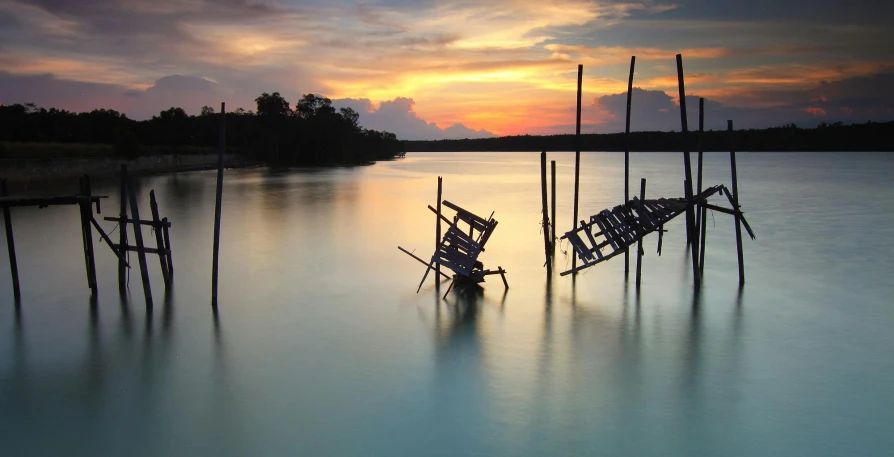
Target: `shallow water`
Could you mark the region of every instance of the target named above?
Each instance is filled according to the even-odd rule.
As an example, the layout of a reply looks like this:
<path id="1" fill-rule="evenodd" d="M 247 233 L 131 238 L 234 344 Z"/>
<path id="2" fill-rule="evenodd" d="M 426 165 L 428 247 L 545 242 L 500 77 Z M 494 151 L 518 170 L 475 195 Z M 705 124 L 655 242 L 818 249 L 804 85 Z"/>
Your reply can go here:
<path id="1" fill-rule="evenodd" d="M 733 225 L 727 214 L 709 213 L 705 279 L 700 294 L 693 293 L 681 217 L 668 225 L 661 258 L 656 255 L 656 234 L 646 238 L 642 291 L 625 282 L 621 257 L 571 277 L 557 277 L 547 288 L 540 228 L 539 154 L 529 153 L 418 153 L 397 161 L 356 168 L 278 172 L 263 169 L 226 171 L 221 245 L 220 312 L 215 320 L 209 303 L 215 172 L 197 172 L 141 178 L 137 184 L 146 218 L 149 188 L 156 190 L 162 215 L 170 218 L 176 281 L 166 299 L 156 257 L 149 257 L 155 308 L 147 315 L 137 269 L 131 273 L 129 300 L 118 299 L 116 259 L 105 245 L 97 243 L 99 296 L 92 308 L 87 287 L 75 208 L 13 209 L 23 300 L 19 315 L 14 311 L 5 244 L 0 249 L 0 444 L 3 455 L 656 455 L 799 456 L 884 455 L 894 448 L 894 331 L 893 237 L 894 233 L 894 156 L 886 154 L 739 153 L 740 200 L 758 239 L 744 239 L 747 285 L 739 291 Z M 400 245 L 427 259 L 434 247 L 434 216 L 425 207 L 435 201 L 437 175 L 444 176 L 444 198 L 486 217 L 492 210 L 500 223 L 481 258 L 486 267 L 506 267 L 510 290 L 492 276 L 481 295 L 440 301 L 431 278 L 415 293 L 425 267 L 395 249 Z M 593 152 L 582 156 L 581 217 L 622 202 L 623 155 Z M 635 153 L 631 159 L 631 194 L 639 192 L 639 177 L 647 177 L 647 197 L 682 195 L 682 155 Z M 559 232 L 570 228 L 574 154 L 557 153 Z M 728 154 L 709 153 L 705 159 L 705 184 L 730 184 Z M 117 214 L 116 182 L 94 183 L 94 193 L 108 195 L 103 215 Z M 560 251 L 556 269 L 568 268 L 571 259 Z"/>

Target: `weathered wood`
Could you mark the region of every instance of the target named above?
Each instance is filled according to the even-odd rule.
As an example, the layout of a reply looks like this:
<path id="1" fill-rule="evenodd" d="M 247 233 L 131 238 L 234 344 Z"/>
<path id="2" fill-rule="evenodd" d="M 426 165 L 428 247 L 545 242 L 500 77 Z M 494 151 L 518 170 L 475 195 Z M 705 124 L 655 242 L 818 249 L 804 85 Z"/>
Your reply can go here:
<path id="1" fill-rule="evenodd" d="M 573 218 L 572 230 L 578 222 L 579 185 L 580 165 L 580 141 L 581 119 L 582 82 L 583 65 L 578 65 L 577 90 L 576 128 L 575 135 L 575 157 L 574 180 Z M 576 265 L 576 257 L 572 255 L 572 270 Z"/>
<path id="2" fill-rule="evenodd" d="M 134 233 L 139 264 L 140 268 L 141 278 L 147 310 L 152 310 L 153 304 L 149 275 L 146 257 L 146 249 L 144 245 L 140 226 L 134 226 Z M 139 214 L 137 197 L 134 191 L 134 187 L 132 181 L 128 178 L 127 185 L 127 193 L 130 205 L 132 218 L 136 220 L 140 219 Z M 128 248 L 122 248 L 126 250 L 131 250 Z"/>
<path id="3" fill-rule="evenodd" d="M 88 282 L 88 285 L 94 295 L 96 295 L 98 287 L 96 278 L 95 255 L 92 234 L 92 226 L 89 220 L 93 219 L 93 208 L 92 201 L 82 199 L 80 202 L 80 209 L 83 239 Z M 80 194 L 89 197 L 91 194 L 91 187 L 89 177 L 85 174 L 80 180 L 81 187 Z"/>
<path id="4" fill-rule="evenodd" d="M 637 259 L 635 283 L 638 287 L 641 283 L 642 261 L 644 252 L 642 246 L 642 240 L 645 234 L 640 234 L 637 249 Z M 646 186 L 646 179 L 641 177 L 640 195 L 639 199 L 640 209 L 640 214 L 644 214 L 644 205 Z"/>
<path id="5" fill-rule="evenodd" d="M 696 196 L 702 192 L 703 164 L 703 148 L 704 126 L 704 98 L 699 98 L 699 109 L 698 116 L 699 128 L 697 141 L 698 141 L 697 169 L 696 188 Z M 702 230 L 703 228 L 701 224 L 702 219 L 701 215 L 703 211 L 701 207 L 696 207 L 696 212 L 697 230 Z"/>
<path id="6" fill-rule="evenodd" d="M 438 176 L 437 196 L 436 203 L 437 207 L 436 214 L 436 236 L 435 245 L 436 251 L 440 245 L 441 241 L 441 220 L 443 217 L 441 213 L 442 199 L 442 177 Z M 436 273 L 441 275 L 440 264 L 436 264 Z M 440 282 L 436 280 L 436 285 L 440 285 Z"/>
<path id="7" fill-rule="evenodd" d="M 117 244 L 112 244 L 111 246 L 120 251 L 136 252 L 140 252 L 141 248 L 137 246 L 124 246 L 122 249 L 122 246 Z M 147 254 L 154 254 L 165 255 L 168 251 L 165 249 L 159 249 L 146 247 L 142 247 L 142 251 Z"/>
<path id="8" fill-rule="evenodd" d="M 71 196 L 41 197 L 0 197 L 0 207 L 4 208 L 37 206 L 39 208 L 44 208 L 49 206 L 64 205 L 75 205 L 84 202 L 89 202 L 93 203 L 97 202 L 101 199 L 108 198 L 107 196 L 99 196 L 73 195 Z"/>
<path id="9" fill-rule="evenodd" d="M 220 231 L 220 224 L 222 207 L 223 173 L 224 156 L 226 133 L 226 120 L 225 103 L 221 102 L 220 119 L 218 157 L 217 178 L 214 229 L 212 269 L 212 308 L 216 310 L 218 303 L 217 297 L 218 287 L 218 267 L 219 253 Z"/>
<path id="10" fill-rule="evenodd" d="M 5 228 L 9 261 L 15 304 L 18 305 L 21 301 L 21 294 L 18 273 L 17 262 L 14 239 L 14 234 L 12 225 L 10 208 L 6 205 L 3 210 Z M 0 197 L 8 197 L 7 183 L 6 179 L 0 179 Z"/>
<path id="11" fill-rule="evenodd" d="M 168 266 L 168 270 L 173 280 L 174 267 L 173 267 L 171 247 L 169 229 L 171 225 L 166 218 L 161 219 L 163 223 L 162 227 L 164 239 L 164 247 L 167 252 L 166 257 Z"/>
<path id="12" fill-rule="evenodd" d="M 509 289 L 508 283 L 505 276 L 506 271 L 500 266 L 498 266 L 498 271 L 504 284 L 505 289 Z"/>
<path id="13" fill-rule="evenodd" d="M 159 214 L 156 198 L 153 190 L 150 190 L 150 209 L 154 226 L 157 227 L 161 227 L 161 220 Z M 163 254 L 158 256 L 161 270 L 166 289 L 170 286 L 170 276 L 168 269 L 167 260 Z M 162 231 L 157 228 L 154 228 L 154 233 L 156 241 L 156 247 L 159 253 L 164 250 L 164 241 Z"/>
<path id="14" fill-rule="evenodd" d="M 120 208 L 119 229 L 119 245 L 123 246 L 127 246 L 127 227 L 128 223 L 127 212 L 127 166 L 122 164 L 120 170 Z M 123 297 L 126 293 L 127 285 L 127 267 L 126 262 L 119 257 L 118 272 L 118 280 L 119 292 Z"/>
<path id="15" fill-rule="evenodd" d="M 624 171 L 624 202 L 630 201 L 629 194 L 629 173 L 630 137 L 631 114 L 633 82 L 635 63 L 635 56 L 631 56 L 631 60 L 628 83 L 626 111 L 625 136 Z M 629 249 L 625 247 L 625 262 L 624 267 L 625 281 L 629 274 Z"/>
<path id="16" fill-rule="evenodd" d="M 745 283 L 744 261 L 743 254 L 741 230 L 740 222 L 741 222 L 738 187 L 737 182 L 736 154 L 733 142 L 733 120 L 728 120 L 728 130 L 730 138 L 731 147 L 730 154 L 730 165 L 732 181 L 732 193 L 733 205 L 736 211 L 735 218 L 735 225 L 737 249 L 737 256 L 739 276 L 739 281 L 740 285 Z"/>
<path id="17" fill-rule="evenodd" d="M 545 256 L 545 263 L 548 277 L 551 277 L 551 260 L 550 256 L 551 250 L 549 236 L 549 222 L 547 200 L 547 167 L 546 152 L 542 151 L 540 159 L 542 208 L 542 229 L 544 242 Z"/>
<path id="18" fill-rule="evenodd" d="M 103 230 L 102 228 L 95 219 L 91 217 L 90 221 L 97 230 L 102 238 L 111 249 L 116 256 L 119 260 L 119 262 L 124 262 L 125 268 L 131 268 L 127 263 L 123 253 L 119 251 L 114 243 Z"/>
<path id="19" fill-rule="evenodd" d="M 682 57 L 681 53 L 676 55 L 678 77 L 679 99 L 681 118 L 681 131 L 683 139 L 684 170 L 685 174 L 684 187 L 685 198 L 687 202 L 686 213 L 686 219 L 687 241 L 691 248 L 693 276 L 694 282 L 697 286 L 700 282 L 700 277 L 698 273 L 697 258 L 697 230 L 694 212 L 692 205 L 693 192 L 692 185 L 693 184 L 688 141 L 688 122 L 686 108 L 686 100 Z"/>
<path id="20" fill-rule="evenodd" d="M 737 211 L 726 208 L 706 203 L 702 203 L 698 205 L 705 209 L 709 209 L 715 211 L 735 216 Z"/>
<path id="21" fill-rule="evenodd" d="M 704 269 L 704 265 L 706 240 L 706 236 L 707 208 L 701 208 L 700 215 L 701 219 L 699 224 L 701 228 L 700 232 L 700 236 L 699 261 L 699 270 L 703 275 Z"/>
<path id="22" fill-rule="evenodd" d="M 551 160 L 551 203 L 550 228 L 551 259 L 554 263 L 555 260 L 556 242 L 557 240 L 555 223 L 556 225 L 556 164 L 555 160 Z"/>
<path id="23" fill-rule="evenodd" d="M 156 222 L 149 220 L 136 220 L 128 218 L 124 218 L 125 222 L 131 224 L 138 223 L 141 225 L 149 226 L 155 228 L 171 227 L 172 224 L 164 218 L 158 222 Z M 108 221 L 117 222 L 121 223 L 122 219 L 121 217 L 111 217 L 107 216 L 102 219 Z"/>
<path id="24" fill-rule="evenodd" d="M 448 225 L 453 223 L 454 222 L 442 215 L 440 215 L 440 219 L 448 224 Z M 437 215 L 438 211 L 430 205 L 428 205 L 428 209 L 430 210 Z"/>
<path id="25" fill-rule="evenodd" d="M 398 249 L 415 259 L 424 265 L 428 264 L 422 259 L 410 252 L 403 248 L 399 246 L 398 245 Z M 438 272 L 439 275 L 447 279 L 451 279 L 449 278 L 451 277 L 439 271 Z"/>

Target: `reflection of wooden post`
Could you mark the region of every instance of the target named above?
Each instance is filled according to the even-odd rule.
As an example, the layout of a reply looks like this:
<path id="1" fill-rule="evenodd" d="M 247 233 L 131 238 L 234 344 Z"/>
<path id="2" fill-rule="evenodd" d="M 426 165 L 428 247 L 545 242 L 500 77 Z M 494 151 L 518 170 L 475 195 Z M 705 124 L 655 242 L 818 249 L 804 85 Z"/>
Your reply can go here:
<path id="1" fill-rule="evenodd" d="M 166 254 L 163 252 L 165 251 L 163 233 L 164 229 L 159 214 L 157 202 L 155 197 L 154 190 L 150 190 L 150 207 L 155 235 L 159 261 L 166 288 L 170 286 L 170 275 L 168 271 L 168 267 Z"/>
<path id="2" fill-rule="evenodd" d="M 436 256 L 440 247 L 441 239 L 441 221 L 442 191 L 442 177 L 439 175 L 438 180 L 436 212 L 436 231 L 435 250 Z M 435 267 L 437 275 L 441 275 L 440 265 L 438 262 Z M 438 288 L 441 280 L 436 276 L 436 288 Z"/>
<path id="3" fill-rule="evenodd" d="M 3 211 L 8 251 L 14 298 L 16 305 L 21 301 L 21 296 L 19 282 L 13 230 L 11 220 L 11 214 L 9 206 L 4 206 Z M 5 178 L 0 181 L 0 197 L 4 197 L 8 196 L 7 182 Z"/>
<path id="4" fill-rule="evenodd" d="M 699 260 L 699 272 L 703 274 L 704 270 L 704 266 L 706 239 L 706 233 L 707 209 L 700 206 L 700 235 Z"/>
<path id="5" fill-rule="evenodd" d="M 91 188 L 88 175 L 84 175 L 80 180 L 80 193 L 82 198 L 79 199 L 84 250 L 88 282 L 88 285 L 94 295 L 97 293 L 97 287 L 95 267 L 95 259 L 92 235 L 92 226 L 90 221 L 93 217 L 92 212 L 92 202 L 89 198 L 91 195 Z"/>
<path id="6" fill-rule="evenodd" d="M 134 231 L 136 246 L 140 268 L 141 278 L 143 287 L 147 310 L 151 310 L 153 305 L 149 275 L 145 252 L 145 246 L 143 242 L 137 198 L 132 182 L 128 180 L 128 187 L 127 192 L 131 210 L 131 217 L 133 221 Z"/>
<path id="7" fill-rule="evenodd" d="M 643 257 L 642 236 L 640 236 L 637 247 L 637 261 L 635 282 L 636 286 L 639 286 L 641 282 L 641 276 Z M 640 201 L 638 202 L 639 208 L 639 212 L 638 225 L 642 226 L 644 219 L 643 215 L 645 211 L 645 207 L 644 202 L 646 186 L 646 178 L 641 179 Z"/>
<path id="8" fill-rule="evenodd" d="M 216 200 L 214 229 L 213 252 L 212 277 L 212 308 L 217 309 L 218 271 L 219 248 L 220 234 L 220 223 L 221 217 L 224 155 L 225 143 L 225 103 L 221 102 L 221 117 L 219 133 L 218 167 L 217 174 Z"/>
<path id="9" fill-rule="evenodd" d="M 128 224 L 127 219 L 128 215 L 127 210 L 127 165 L 121 164 L 120 203 L 119 240 L 119 247 L 122 257 L 119 261 L 118 266 L 118 279 L 119 291 L 122 295 L 126 293 L 127 285 L 127 268 L 124 260 L 127 250 L 127 228 Z"/>
<path id="10" fill-rule="evenodd" d="M 578 221 L 579 182 L 580 156 L 581 105 L 582 91 L 582 77 L 583 65 L 578 65 L 577 94 L 576 126 L 575 143 L 575 150 L 576 148 L 575 159 L 574 188 L 573 215 L 573 219 L 572 230 L 577 227 Z M 572 270 L 576 267 L 577 255 L 572 255 Z"/>
<path id="11" fill-rule="evenodd" d="M 736 160 L 736 154 L 734 150 L 733 135 L 733 120 L 728 120 L 728 130 L 730 138 L 731 147 L 730 156 L 730 161 L 732 180 L 732 188 L 735 216 L 735 224 L 737 247 L 737 254 L 739 273 L 739 279 L 740 285 L 745 283 L 744 262 L 743 255 L 741 229 L 741 215 L 738 194 Z"/>
<path id="12" fill-rule="evenodd" d="M 685 178 L 684 183 L 684 192 L 687 203 L 686 214 L 687 243 L 690 244 L 692 260 L 693 278 L 696 285 L 700 284 L 700 277 L 698 273 L 697 256 L 697 236 L 695 224 L 695 217 L 692 202 L 693 197 L 692 184 L 692 173 L 687 139 L 688 135 L 688 121 L 687 117 L 683 67 L 682 56 L 678 53 L 676 57 L 677 65 L 679 95 L 679 99 L 681 118 L 681 129 L 683 149 Z"/>
<path id="13" fill-rule="evenodd" d="M 626 205 L 629 200 L 629 164 L 630 144 L 629 139 L 630 133 L 632 94 L 632 86 L 634 74 L 635 60 L 635 56 L 631 56 L 631 60 L 628 84 L 626 116 L 625 139 L 624 170 L 624 204 Z M 624 264 L 625 280 L 629 275 L 629 247 L 625 247 L 625 266 Z"/>
<path id="14" fill-rule="evenodd" d="M 556 163 L 553 159 L 551 162 L 551 204 L 550 227 L 551 260 L 555 261 L 556 242 L 557 241 L 555 223 L 556 225 Z"/>
<path id="15" fill-rule="evenodd" d="M 544 239 L 544 243 L 546 264 L 548 278 L 551 277 L 551 268 L 549 232 L 549 222 L 547 202 L 546 161 L 546 152 L 542 151 L 540 159 L 541 167 L 542 210 L 542 227 Z"/>

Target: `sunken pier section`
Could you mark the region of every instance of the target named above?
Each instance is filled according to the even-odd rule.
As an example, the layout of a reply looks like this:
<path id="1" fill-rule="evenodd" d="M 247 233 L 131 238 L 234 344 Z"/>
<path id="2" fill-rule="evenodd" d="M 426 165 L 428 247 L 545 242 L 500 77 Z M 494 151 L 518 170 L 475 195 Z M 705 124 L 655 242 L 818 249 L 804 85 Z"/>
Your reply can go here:
<path id="1" fill-rule="evenodd" d="M 74 195 L 43 197 L 16 197 L 8 195 L 6 181 L 0 179 L 0 206 L 3 212 L 13 291 L 16 307 L 20 305 L 22 296 L 20 287 L 11 211 L 14 207 L 35 207 L 42 209 L 52 206 L 77 205 L 79 209 L 87 283 L 94 298 L 98 292 L 96 273 L 96 253 L 94 247 L 94 229 L 118 261 L 118 289 L 123 296 L 127 293 L 127 271 L 131 268 L 128 252 L 137 252 L 142 283 L 147 309 L 152 309 L 152 298 L 146 254 L 157 254 L 166 289 L 171 286 L 173 275 L 170 234 L 171 224 L 166 217 L 160 217 L 154 190 L 150 192 L 150 206 L 151 220 L 140 219 L 137 197 L 125 165 L 121 166 L 121 199 L 119 217 L 105 217 L 104 220 L 117 222 L 118 238 L 117 244 L 97 221 L 95 215 L 101 214 L 101 201 L 109 197 L 92 195 L 89 175 L 84 175 L 79 180 L 79 192 Z M 153 227 L 155 247 L 147 247 L 141 230 L 142 226 Z M 128 243 L 128 225 L 133 225 L 134 245 Z"/>

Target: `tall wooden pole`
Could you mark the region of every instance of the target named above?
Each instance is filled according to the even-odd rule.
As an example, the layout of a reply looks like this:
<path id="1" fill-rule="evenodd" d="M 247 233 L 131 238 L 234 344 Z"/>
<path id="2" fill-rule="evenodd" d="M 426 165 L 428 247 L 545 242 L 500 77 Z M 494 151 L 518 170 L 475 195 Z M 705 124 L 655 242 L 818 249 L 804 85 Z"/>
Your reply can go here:
<path id="1" fill-rule="evenodd" d="M 138 257 L 143 288 L 147 311 L 153 309 L 153 303 L 149 276 L 144 245 L 141 228 L 137 197 L 133 187 L 132 181 L 128 180 L 127 185 L 127 193 L 131 209 L 131 213 L 134 229 L 134 234 Z"/>
<path id="2" fill-rule="evenodd" d="M 441 241 L 441 222 L 442 192 L 442 178 L 440 175 L 438 178 L 436 213 L 436 228 L 435 253 L 439 249 Z M 440 264 L 436 263 L 435 269 L 437 274 L 436 279 L 436 289 L 440 286 L 440 281 L 439 276 L 441 275 Z"/>
<path id="3" fill-rule="evenodd" d="M 548 209 L 547 203 L 546 152 L 542 151 L 540 156 L 541 170 L 542 218 L 542 225 L 544 242 L 546 266 L 548 278 L 551 278 L 551 263 L 550 254 L 551 250 L 549 237 L 550 235 Z"/>
<path id="4" fill-rule="evenodd" d="M 154 232 L 156 240 L 156 247 L 158 251 L 158 255 L 163 278 L 167 290 L 170 285 L 170 274 L 168 270 L 168 266 L 167 257 L 165 253 L 164 226 L 159 215 L 158 207 L 155 195 L 154 190 L 150 190 L 150 209 L 152 217 Z"/>
<path id="5" fill-rule="evenodd" d="M 93 295 L 97 295 L 97 284 L 95 266 L 95 256 L 92 235 L 92 227 L 91 223 L 92 215 L 92 201 L 88 199 L 81 199 L 79 202 L 81 217 L 82 231 L 86 265 L 88 285 Z M 87 197 L 91 196 L 91 187 L 89 177 L 85 174 L 80 180 L 80 193 L 82 197 Z"/>
<path id="6" fill-rule="evenodd" d="M 641 277 L 643 257 L 642 236 L 640 236 L 637 247 L 637 261 L 635 283 L 638 288 L 641 282 Z M 640 221 L 644 220 L 643 215 L 645 211 L 644 203 L 646 187 L 646 179 L 642 177 L 641 181 L 640 198 L 638 203 L 639 205 L 639 215 Z M 641 222 L 637 225 L 642 225 Z"/>
<path id="7" fill-rule="evenodd" d="M 4 206 L 3 211 L 8 252 L 15 304 L 18 305 L 21 300 L 21 295 L 19 281 L 16 254 L 15 249 L 13 229 L 11 221 L 11 214 L 9 206 Z M 8 196 L 7 182 L 5 178 L 0 181 L 0 197 Z"/>
<path id="8" fill-rule="evenodd" d="M 212 280 L 212 307 L 217 310 L 218 274 L 219 247 L 220 237 L 220 225 L 222 205 L 223 177 L 224 156 L 226 135 L 226 128 L 225 103 L 221 102 L 220 119 L 218 161 L 215 215 L 213 249 Z"/>
<path id="9" fill-rule="evenodd" d="M 706 233 L 707 209 L 700 206 L 700 211 L 699 215 L 700 219 L 700 235 L 699 260 L 699 270 L 703 275 L 704 269 L 705 250 L 706 242 Z"/>
<path id="10" fill-rule="evenodd" d="M 631 60 L 628 83 L 626 113 L 625 136 L 624 171 L 624 205 L 629 201 L 629 165 L 630 143 L 629 139 L 630 133 L 631 116 L 632 94 L 632 87 L 634 74 L 635 60 L 635 56 L 631 56 Z M 624 270 L 626 279 L 629 273 L 629 247 L 625 247 L 625 261 Z"/>
<path id="11" fill-rule="evenodd" d="M 125 296 L 127 288 L 127 267 L 124 258 L 127 252 L 127 228 L 128 224 L 127 220 L 128 216 L 127 207 L 127 166 L 122 163 L 120 171 L 121 175 L 120 190 L 120 210 L 119 233 L 119 245 L 122 255 L 118 264 L 118 285 L 120 294 Z"/>
<path id="12" fill-rule="evenodd" d="M 737 181 L 736 154 L 734 150 L 733 131 L 733 120 L 728 120 L 728 130 L 730 138 L 731 149 L 730 154 L 730 163 L 732 179 L 732 188 L 735 216 L 735 224 L 737 248 L 737 254 L 739 274 L 739 281 L 740 285 L 745 283 L 744 261 L 743 256 L 741 229 L 741 217 Z"/>
<path id="13" fill-rule="evenodd" d="M 581 108 L 582 92 L 582 79 L 583 65 L 578 65 L 577 90 L 576 128 L 575 139 L 575 163 L 574 186 L 573 217 L 572 229 L 576 228 L 578 221 L 579 185 L 580 153 Z M 577 255 L 572 255 L 572 269 L 576 268 L 576 261 Z"/>
<path id="14" fill-rule="evenodd" d="M 693 195 L 692 188 L 692 174 L 690 158 L 688 147 L 688 122 L 686 110 L 686 103 L 683 68 L 682 55 L 678 54 L 676 56 L 678 79 L 680 111 L 681 113 L 681 132 L 683 140 L 684 170 L 685 174 L 684 187 L 684 191 L 687 202 L 686 216 L 687 242 L 691 249 L 693 276 L 694 282 L 697 286 L 700 282 L 700 276 L 698 271 L 697 236 L 695 232 L 695 217 L 692 204 Z"/>
<path id="15" fill-rule="evenodd" d="M 698 143 L 697 168 L 696 187 L 696 196 L 702 192 L 703 180 L 703 148 L 704 126 L 704 98 L 699 98 L 699 116 L 698 120 L 699 124 Z M 697 228 L 698 231 L 704 230 L 703 229 L 701 214 L 705 209 L 698 205 L 696 214 Z"/>
<path id="16" fill-rule="evenodd" d="M 550 227 L 551 260 L 555 261 L 556 241 L 557 240 L 556 233 L 556 164 L 555 160 L 551 160 L 551 204 Z"/>

